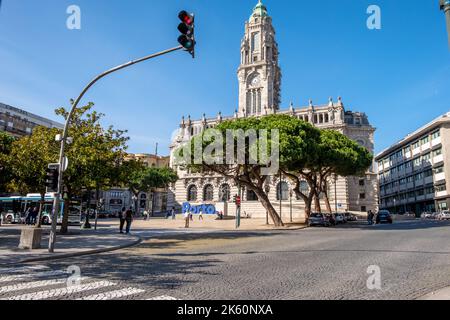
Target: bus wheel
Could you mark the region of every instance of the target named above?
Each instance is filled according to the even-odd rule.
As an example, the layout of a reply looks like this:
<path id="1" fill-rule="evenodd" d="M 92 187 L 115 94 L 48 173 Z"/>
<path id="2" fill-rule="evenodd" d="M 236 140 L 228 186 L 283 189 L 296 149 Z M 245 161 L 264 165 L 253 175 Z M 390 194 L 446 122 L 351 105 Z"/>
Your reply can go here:
<path id="1" fill-rule="evenodd" d="M 45 225 L 49 225 L 49 218 L 48 217 L 44 217 L 42 221 L 42 224 Z"/>

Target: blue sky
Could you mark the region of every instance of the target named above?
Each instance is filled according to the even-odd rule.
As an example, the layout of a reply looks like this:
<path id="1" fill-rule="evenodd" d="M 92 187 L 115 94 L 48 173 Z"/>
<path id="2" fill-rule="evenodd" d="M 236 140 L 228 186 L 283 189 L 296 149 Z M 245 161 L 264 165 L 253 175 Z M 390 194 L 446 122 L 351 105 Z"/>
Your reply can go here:
<path id="1" fill-rule="evenodd" d="M 184 8 L 197 14 L 197 59 L 193 60 L 187 53 L 179 52 L 136 66 L 106 78 L 92 89 L 84 100 L 96 102 L 96 109 L 106 114 L 105 124 L 129 130 L 131 152 L 154 152 L 156 142 L 160 143 L 160 153 L 167 153 L 172 132 L 176 129 L 183 115 L 200 118 L 204 112 L 212 118 L 220 111 L 229 116 L 237 106 L 238 87 L 236 73 L 239 62 L 240 41 L 244 31 L 244 22 L 249 16 L 257 0 L 127 0 L 3 0 L 0 16 L 0 101 L 57 120 L 52 110 L 68 103 L 94 75 L 128 60 L 177 45 L 177 12 Z M 438 8 L 438 0 L 417 1 L 403 0 L 332 0 L 310 1 L 264 0 L 276 28 L 283 76 L 282 89 L 282 106 L 287 109 L 291 101 L 297 106 L 305 106 L 310 98 L 317 104 L 325 104 L 330 96 L 342 96 L 347 109 L 367 113 L 372 124 L 377 127 L 376 150 L 381 150 L 436 117 L 450 110 L 449 86 L 450 80 L 450 52 L 448 48 L 444 17 Z M 372 4 L 380 5 L 382 12 L 382 29 L 373 31 L 366 28 L 367 7 Z M 66 29 L 67 7 L 73 4 L 79 5 L 82 15 L 82 30 Z"/>

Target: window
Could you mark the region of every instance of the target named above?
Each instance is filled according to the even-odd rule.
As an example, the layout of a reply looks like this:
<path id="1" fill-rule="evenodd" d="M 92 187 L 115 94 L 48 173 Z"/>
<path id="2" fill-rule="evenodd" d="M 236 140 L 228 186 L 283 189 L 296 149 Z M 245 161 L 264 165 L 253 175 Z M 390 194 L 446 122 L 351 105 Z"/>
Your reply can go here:
<path id="1" fill-rule="evenodd" d="M 421 139 L 421 144 L 424 145 L 428 143 L 429 141 L 429 137 L 427 136 Z"/>
<path id="2" fill-rule="evenodd" d="M 397 169 L 399 172 L 404 170 L 405 166 L 405 164 L 400 164 L 402 165 L 399 165 Z"/>
<path id="3" fill-rule="evenodd" d="M 287 183 L 283 181 L 277 185 L 277 200 L 281 200 L 285 201 L 289 199 L 289 188 Z"/>
<path id="4" fill-rule="evenodd" d="M 440 136 L 440 131 L 437 131 L 433 133 L 431 137 L 432 137 L 433 140 L 439 138 Z"/>
<path id="5" fill-rule="evenodd" d="M 400 184 L 401 185 L 402 185 L 406 183 L 406 179 L 404 177 L 402 180 L 401 178 L 399 182 Z"/>
<path id="6" fill-rule="evenodd" d="M 206 201 L 213 201 L 214 199 L 214 189 L 212 185 L 207 185 L 204 187 L 203 194 L 203 200 Z"/>
<path id="7" fill-rule="evenodd" d="M 365 186 L 365 180 L 364 179 L 360 179 L 359 182 L 359 186 Z"/>
<path id="8" fill-rule="evenodd" d="M 422 161 L 429 161 L 431 158 L 431 153 L 428 153 L 423 156 L 422 157 Z"/>
<path id="9" fill-rule="evenodd" d="M 441 167 L 438 167 L 434 169 L 435 173 L 436 174 L 443 173 L 444 171 L 444 166 L 439 166 Z"/>
<path id="10" fill-rule="evenodd" d="M 422 179 L 423 179 L 423 174 L 421 173 L 415 175 L 415 180 L 418 181 Z"/>
<path id="11" fill-rule="evenodd" d="M 247 201 L 258 201 L 258 198 L 255 192 L 251 190 L 247 190 Z"/>
<path id="12" fill-rule="evenodd" d="M 415 159 L 414 160 L 414 166 L 420 166 L 421 165 L 421 161 L 420 157 Z"/>
<path id="13" fill-rule="evenodd" d="M 221 186 L 219 192 L 219 201 L 221 202 L 225 202 L 230 201 L 231 197 L 231 193 L 230 188 L 228 184 L 225 184 Z"/>
<path id="14" fill-rule="evenodd" d="M 412 167 L 412 161 L 409 161 L 405 163 L 405 168 L 407 169 Z"/>
<path id="15" fill-rule="evenodd" d="M 442 154 L 442 148 L 440 148 L 434 151 L 433 152 L 433 157 L 436 157 Z"/>
<path id="16" fill-rule="evenodd" d="M 420 147 L 420 141 L 418 141 L 413 144 L 413 149 L 416 149 Z"/>
<path id="17" fill-rule="evenodd" d="M 425 178 L 428 177 L 433 176 L 433 172 L 430 168 L 430 170 L 426 170 L 424 173 Z"/>
<path id="18" fill-rule="evenodd" d="M 197 201 L 197 196 L 198 190 L 196 186 L 194 185 L 193 185 L 188 188 L 188 201 Z"/>
<path id="19" fill-rule="evenodd" d="M 424 189 L 419 189 L 416 193 L 417 196 L 422 196 L 426 193 L 424 193 Z"/>
<path id="20" fill-rule="evenodd" d="M 361 200 L 366 198 L 366 197 L 365 193 L 361 193 L 359 196 L 359 197 Z"/>
<path id="21" fill-rule="evenodd" d="M 258 32 L 254 33 L 253 32 L 251 39 L 251 50 L 252 52 L 259 51 L 260 47 L 260 33 Z"/>
<path id="22" fill-rule="evenodd" d="M 429 187 L 425 189 L 425 193 L 428 194 L 434 194 L 435 190 L 434 187 Z"/>
<path id="23" fill-rule="evenodd" d="M 367 207 L 365 206 L 361 206 L 361 212 L 366 212 L 367 211 Z"/>
<path id="24" fill-rule="evenodd" d="M 446 191 L 446 185 L 444 184 L 442 185 L 436 186 L 435 189 L 436 192 L 441 192 Z"/>
<path id="25" fill-rule="evenodd" d="M 402 150 L 398 151 L 396 154 L 397 158 L 402 158 L 403 157 L 403 153 Z"/>

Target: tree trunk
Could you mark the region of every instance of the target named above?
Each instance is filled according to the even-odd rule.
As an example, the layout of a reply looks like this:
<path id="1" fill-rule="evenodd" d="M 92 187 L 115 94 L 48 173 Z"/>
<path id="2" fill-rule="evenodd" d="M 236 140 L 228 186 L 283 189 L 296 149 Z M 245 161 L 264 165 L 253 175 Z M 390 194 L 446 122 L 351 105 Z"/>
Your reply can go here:
<path id="1" fill-rule="evenodd" d="M 319 196 L 317 192 L 316 191 L 314 195 L 315 211 L 318 213 L 322 213 L 321 209 L 320 200 Z"/>
<path id="2" fill-rule="evenodd" d="M 264 191 L 262 190 L 254 190 L 263 206 L 267 211 L 272 219 L 273 222 L 276 227 L 283 227 L 284 225 L 283 221 L 282 220 L 272 205 L 268 197 Z"/>
<path id="3" fill-rule="evenodd" d="M 62 234 L 67 234 L 68 232 L 69 215 L 70 197 L 67 198 L 69 199 L 64 199 L 64 210 L 62 222 L 60 230 L 61 235 Z M 58 211 L 57 217 L 59 216 L 59 212 Z"/>

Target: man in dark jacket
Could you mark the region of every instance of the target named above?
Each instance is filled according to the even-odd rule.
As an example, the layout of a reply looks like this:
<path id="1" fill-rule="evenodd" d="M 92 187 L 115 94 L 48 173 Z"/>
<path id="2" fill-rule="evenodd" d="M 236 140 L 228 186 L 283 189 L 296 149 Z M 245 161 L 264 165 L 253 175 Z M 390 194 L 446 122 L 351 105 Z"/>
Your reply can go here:
<path id="1" fill-rule="evenodd" d="M 120 228 L 120 233 L 123 234 L 123 230 L 125 222 L 125 217 L 126 209 L 124 206 L 120 212 L 119 212 Z"/>
<path id="2" fill-rule="evenodd" d="M 133 212 L 131 206 L 130 209 L 127 210 L 125 214 L 126 228 L 126 234 L 130 234 L 131 222 L 132 224 L 133 218 Z"/>

